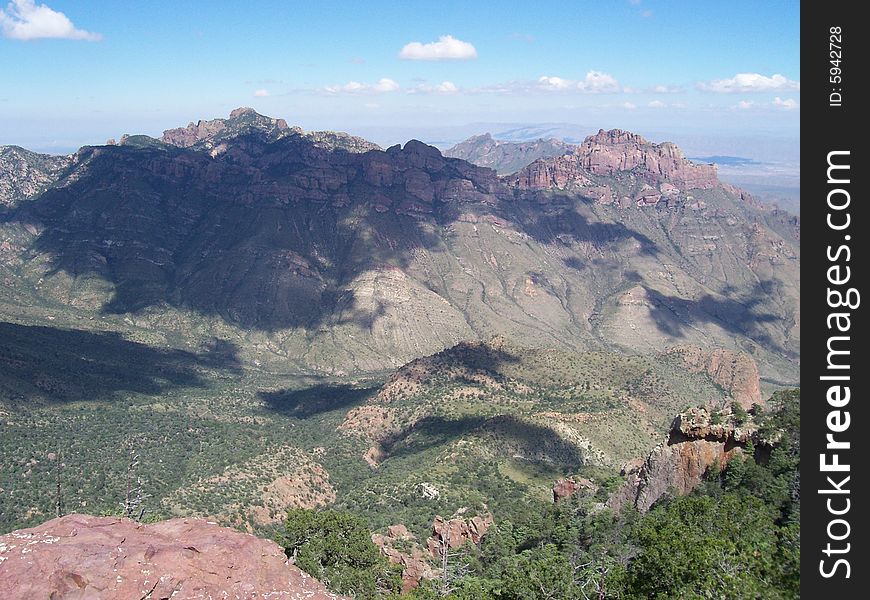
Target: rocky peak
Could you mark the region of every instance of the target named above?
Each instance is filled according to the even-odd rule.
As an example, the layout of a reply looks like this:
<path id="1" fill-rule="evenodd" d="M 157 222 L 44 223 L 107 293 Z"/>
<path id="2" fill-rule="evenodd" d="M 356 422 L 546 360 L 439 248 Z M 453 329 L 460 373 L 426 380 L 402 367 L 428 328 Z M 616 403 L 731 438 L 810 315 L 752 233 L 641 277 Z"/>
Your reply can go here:
<path id="1" fill-rule="evenodd" d="M 14 591 L 19 598 L 232 598 L 239 599 L 270 598 L 285 600 L 341 600 L 345 598 L 330 592 L 319 582 L 289 563 L 283 549 L 274 542 L 246 534 L 199 519 L 182 518 L 146 525 L 128 519 L 72 514 L 46 522 L 34 528 L 15 531 L 0 537 L 0 589 Z"/>
<path id="2" fill-rule="evenodd" d="M 187 127 L 171 129 L 164 131 L 161 141 L 165 143 L 185 148 L 200 145 L 210 149 L 222 140 L 250 132 L 258 132 L 270 139 L 276 139 L 293 132 L 284 119 L 276 119 L 261 115 L 251 108 L 244 107 L 233 110 L 230 114 L 228 120 L 219 118 L 208 121 L 200 120 L 196 123 L 190 122 Z M 302 131 L 297 129 L 296 133 Z"/>
<path id="3" fill-rule="evenodd" d="M 601 130 L 595 135 L 587 137 L 582 144 L 573 148 L 570 154 L 539 160 L 509 178 L 509 183 L 515 187 L 527 189 L 564 189 L 594 186 L 595 178 L 615 176 L 624 172 L 637 180 L 639 186 L 647 185 L 652 193 L 643 194 L 637 197 L 638 203 L 649 204 L 656 203 L 669 194 L 671 187 L 675 192 L 697 189 L 710 189 L 720 185 L 714 165 L 697 165 L 686 159 L 679 148 L 671 143 L 653 144 L 637 134 L 616 129 L 608 131 Z"/>
<path id="4" fill-rule="evenodd" d="M 609 130 L 599 129 L 598 133 L 588 137 L 584 140 L 583 145 L 592 144 L 617 145 L 627 144 L 643 146 L 653 145 L 638 134 L 619 129 L 615 129 Z"/>
<path id="5" fill-rule="evenodd" d="M 494 169 L 498 174 L 503 175 L 514 173 L 538 159 L 562 155 L 571 151 L 572 146 L 557 139 L 541 139 L 519 142 L 513 142 L 494 139 L 491 134 L 486 133 L 479 135 L 473 136 L 445 151 L 444 155 L 465 160 L 477 165 Z"/>
<path id="6" fill-rule="evenodd" d="M 670 493 L 685 495 L 695 489 L 703 480 L 709 469 L 716 463 L 723 467 L 736 456 L 741 456 L 750 441 L 757 446 L 771 446 L 778 442 L 778 437 L 763 437 L 757 424 L 751 419 L 742 421 L 730 412 L 715 413 L 705 408 L 694 408 L 675 416 L 667 440 L 657 445 L 642 463 L 632 463 L 622 469 L 627 481 L 608 500 L 607 505 L 616 511 L 632 505 L 642 512 L 646 512 L 660 499 Z"/>
<path id="7" fill-rule="evenodd" d="M 260 116 L 253 108 L 249 107 L 240 107 L 235 109 L 230 112 L 229 118 L 232 119 L 238 118 L 246 115 L 255 116 Z"/>

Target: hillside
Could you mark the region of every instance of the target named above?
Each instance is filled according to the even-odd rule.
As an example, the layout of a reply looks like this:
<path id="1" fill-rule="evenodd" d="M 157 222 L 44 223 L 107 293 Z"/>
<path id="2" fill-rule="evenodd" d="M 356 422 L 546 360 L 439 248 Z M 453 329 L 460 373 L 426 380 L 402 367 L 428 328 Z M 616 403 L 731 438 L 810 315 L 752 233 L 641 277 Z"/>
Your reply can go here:
<path id="1" fill-rule="evenodd" d="M 479 511 L 506 511 L 517 502 L 549 499 L 554 480 L 578 473 L 602 482 L 614 477 L 627 460 L 647 454 L 666 432 L 675 413 L 699 403 L 722 407 L 733 398 L 705 371 L 692 371 L 678 354 L 627 356 L 618 353 L 531 349 L 498 341 L 466 343 L 412 362 L 384 378 L 331 380 L 272 374 L 238 363 L 234 347 L 211 346 L 192 351 L 160 349 L 126 340 L 112 334 L 6 325 L 0 335 L 2 454 L 5 458 L 0 474 L 2 530 L 38 524 L 55 511 L 57 477 L 62 481 L 62 510 L 116 514 L 123 504 L 131 452 L 140 458 L 135 477 L 144 481 L 149 515 L 210 517 L 228 525 L 261 530 L 279 521 L 285 508 L 336 505 L 366 516 L 376 528 L 401 522 L 422 536 L 435 514 L 452 514 L 464 506 Z"/>
<path id="2" fill-rule="evenodd" d="M 243 109 L 219 127 L 201 121 L 182 147 L 160 142 L 82 148 L 50 189 L 13 209 L 2 222 L 0 315 L 21 324 L 53 322 L 69 328 L 97 318 L 100 326 L 152 344 L 203 343 L 214 337 L 239 346 L 241 359 L 277 370 L 338 375 L 384 371 L 465 340 L 501 335 L 530 345 L 582 350 L 661 351 L 677 343 L 742 350 L 753 354 L 765 379 L 779 383 L 796 380 L 799 342 L 799 229 L 792 218 L 758 207 L 747 194 L 718 182 L 712 167 L 691 167 L 672 145 L 655 146 L 636 136 L 603 132 L 580 146 L 583 152 L 537 161 L 517 174 L 500 179 L 490 170 L 442 156 L 436 149 L 414 141 L 382 151 L 364 148 L 343 135 L 308 134 Z M 611 161 L 631 149 L 631 162 Z"/>
<path id="3" fill-rule="evenodd" d="M 571 146 L 560 140 L 553 138 L 522 142 L 512 142 L 493 139 L 490 133 L 474 136 L 444 151 L 444 156 L 462 159 L 479 166 L 492 168 L 500 175 L 507 175 L 517 171 L 539 159 L 564 155 L 570 151 Z"/>
<path id="4" fill-rule="evenodd" d="M 674 413 L 695 405 L 751 404 L 798 379 L 800 221 L 757 205 L 749 195 L 718 181 L 714 167 L 687 162 L 677 148 L 616 130 L 589 137 L 572 155 L 544 158 L 505 178 L 416 141 L 382 150 L 345 134 L 305 131 L 241 108 L 226 119 L 199 122 L 157 138 L 131 136 L 57 160 L 11 151 L 5 189 L 20 190 L 0 218 L 0 445 L 0 526 L 4 531 L 44 521 L 54 511 L 60 477 L 64 511 L 118 512 L 132 455 L 150 496 L 149 511 L 164 516 L 202 515 L 255 531 L 274 527 L 287 507 L 347 507 L 380 529 L 399 520 L 421 537 L 436 514 L 503 512 L 526 501 L 550 501 L 554 481 L 574 474 L 595 481 L 605 495 L 624 462 L 647 454 L 667 430 Z"/>

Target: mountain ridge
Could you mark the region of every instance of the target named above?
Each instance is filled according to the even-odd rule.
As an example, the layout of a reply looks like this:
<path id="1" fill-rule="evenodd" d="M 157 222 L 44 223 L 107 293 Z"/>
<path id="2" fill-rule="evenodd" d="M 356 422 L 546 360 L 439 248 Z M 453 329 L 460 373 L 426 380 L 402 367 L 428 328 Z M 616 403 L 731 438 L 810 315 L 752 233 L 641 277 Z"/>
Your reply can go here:
<path id="1" fill-rule="evenodd" d="M 8 292 L 39 304 L 67 299 L 80 310 L 130 320 L 170 337 L 175 326 L 229 336 L 248 348 L 262 347 L 267 335 L 273 350 L 252 352 L 249 358 L 335 373 L 392 368 L 464 340 L 506 335 L 543 345 L 580 348 L 635 347 L 638 331 L 642 347 L 660 350 L 679 342 L 757 351 L 762 370 L 775 379 L 789 379 L 796 351 L 790 319 L 799 327 L 796 278 L 799 261 L 798 229 L 753 205 L 750 197 L 715 179 L 715 171 L 688 166 L 674 145 L 651 145 L 638 136 L 615 130 L 587 138 L 588 152 L 541 160 L 514 176 L 502 177 L 414 140 L 384 150 L 355 151 L 323 143 L 279 121 L 242 108 L 220 126 L 194 125 L 202 138 L 183 138 L 188 146 L 129 144 L 83 148 L 73 156 L 69 172 L 47 190 L 15 206 L 5 226 L 6 267 L 31 273 Z M 49 284 L 43 293 L 22 282 L 46 278 Z"/>

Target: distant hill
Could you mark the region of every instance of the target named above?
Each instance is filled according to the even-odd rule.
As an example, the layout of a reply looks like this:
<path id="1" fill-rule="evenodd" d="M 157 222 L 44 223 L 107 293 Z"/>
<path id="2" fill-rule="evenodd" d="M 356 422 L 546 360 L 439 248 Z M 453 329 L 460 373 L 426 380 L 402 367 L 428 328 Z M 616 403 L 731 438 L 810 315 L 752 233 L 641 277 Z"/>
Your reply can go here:
<path id="1" fill-rule="evenodd" d="M 446 150 L 443 155 L 450 157 L 460 158 L 479 166 L 492 168 L 500 175 L 506 175 L 517 171 L 538 159 L 558 156 L 570 151 L 571 145 L 554 138 L 523 142 L 509 142 L 496 140 L 488 133 L 472 137 Z"/>

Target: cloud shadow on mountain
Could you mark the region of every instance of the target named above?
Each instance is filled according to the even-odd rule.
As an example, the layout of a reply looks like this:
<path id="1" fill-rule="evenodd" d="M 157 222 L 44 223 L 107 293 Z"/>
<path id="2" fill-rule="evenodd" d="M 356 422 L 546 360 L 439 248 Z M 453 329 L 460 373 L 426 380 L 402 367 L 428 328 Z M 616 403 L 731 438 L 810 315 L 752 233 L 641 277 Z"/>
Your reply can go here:
<path id="1" fill-rule="evenodd" d="M 1 322 L 0 331 L 0 390 L 12 403 L 95 401 L 113 402 L 128 394 L 160 395 L 173 388 L 200 388 L 208 386 L 210 374 L 238 374 L 241 370 L 236 345 L 217 338 L 198 352 L 156 347 L 128 340 L 113 332 L 94 332 Z"/>
<path id="2" fill-rule="evenodd" d="M 371 388 L 360 388 L 348 385 L 339 385 L 319 384 L 309 388 L 294 390 L 285 389 L 259 392 L 258 396 L 266 405 L 269 409 L 284 415 L 300 419 L 307 419 L 322 413 L 348 408 L 364 402 L 375 391 Z"/>
<path id="3" fill-rule="evenodd" d="M 759 326 L 766 323 L 781 321 L 781 317 L 774 314 L 762 311 L 765 295 L 775 294 L 778 284 L 774 279 L 758 283 L 748 292 L 738 295 L 733 287 L 724 288 L 722 296 L 705 294 L 696 299 L 687 299 L 670 295 L 648 288 L 646 291 L 651 304 L 650 313 L 659 331 L 675 338 L 685 337 L 687 328 L 704 323 L 714 324 L 729 332 L 747 337 L 762 345 L 783 349 Z"/>

